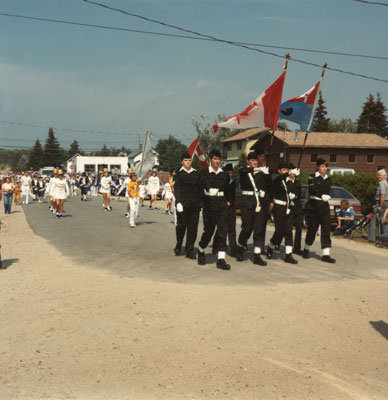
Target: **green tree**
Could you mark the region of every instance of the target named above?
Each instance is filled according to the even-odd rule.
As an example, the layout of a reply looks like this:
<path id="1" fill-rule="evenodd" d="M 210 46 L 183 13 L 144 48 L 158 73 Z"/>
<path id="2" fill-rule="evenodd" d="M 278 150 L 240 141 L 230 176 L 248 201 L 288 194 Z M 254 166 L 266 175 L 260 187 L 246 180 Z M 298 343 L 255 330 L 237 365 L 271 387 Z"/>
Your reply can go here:
<path id="1" fill-rule="evenodd" d="M 199 120 L 192 120 L 192 124 L 195 128 L 200 139 L 199 145 L 206 156 L 209 153 L 211 149 L 216 148 L 222 152 L 222 141 L 227 138 L 236 134 L 243 130 L 235 130 L 231 129 L 221 128 L 214 134 L 213 127 L 214 124 L 225 120 L 227 118 L 223 115 L 218 115 L 214 123 L 211 123 L 208 115 L 201 114 Z"/>
<path id="2" fill-rule="evenodd" d="M 17 167 L 17 171 L 24 171 L 28 170 L 28 164 L 29 158 L 28 154 L 24 152 L 25 153 L 22 153 L 18 161 Z"/>
<path id="3" fill-rule="evenodd" d="M 383 137 L 387 137 L 388 135 L 388 124 L 387 117 L 385 113 L 387 110 L 381 99 L 381 97 L 380 93 L 377 93 L 376 97 L 375 110 L 375 123 L 376 131 L 375 133 Z"/>
<path id="4" fill-rule="evenodd" d="M 188 151 L 187 147 L 177 139 L 171 135 L 166 139 L 160 139 L 156 145 L 155 150 L 159 155 L 159 163 L 161 170 L 165 171 L 169 171 L 170 169 L 177 168 L 181 165 L 181 154 Z"/>
<path id="5" fill-rule="evenodd" d="M 357 132 L 357 123 L 353 122 L 350 118 L 341 118 L 340 120 L 330 119 L 329 122 L 329 132 L 352 133 Z"/>
<path id="6" fill-rule="evenodd" d="M 376 105 L 374 97 L 371 93 L 367 99 L 365 103 L 363 103 L 363 108 L 357 122 L 357 132 L 362 133 L 374 133 L 376 128 L 375 125 L 375 111 Z"/>
<path id="7" fill-rule="evenodd" d="M 102 149 L 100 151 L 96 152 L 96 155 L 99 156 L 109 156 L 111 155 L 111 151 L 108 148 L 104 142 Z"/>
<path id="8" fill-rule="evenodd" d="M 71 143 L 70 147 L 68 151 L 68 157 L 69 159 L 76 155 L 77 154 L 81 154 L 81 150 L 80 150 L 78 141 L 76 140 L 75 140 Z"/>
<path id="9" fill-rule="evenodd" d="M 38 138 L 37 138 L 35 143 L 29 154 L 28 163 L 28 167 L 31 168 L 36 171 L 43 167 L 43 149 L 41 144 Z"/>
<path id="10" fill-rule="evenodd" d="M 55 133 L 52 127 L 48 130 L 48 136 L 44 147 L 43 158 L 43 162 L 44 166 L 58 166 L 63 160 L 63 150 L 60 146 L 58 141 L 54 134 Z"/>
<path id="11" fill-rule="evenodd" d="M 314 132 L 328 132 L 329 130 L 329 118 L 327 118 L 327 109 L 325 105 L 325 101 L 323 99 L 321 92 L 319 94 L 318 105 L 316 109 L 313 126 L 312 129 Z"/>

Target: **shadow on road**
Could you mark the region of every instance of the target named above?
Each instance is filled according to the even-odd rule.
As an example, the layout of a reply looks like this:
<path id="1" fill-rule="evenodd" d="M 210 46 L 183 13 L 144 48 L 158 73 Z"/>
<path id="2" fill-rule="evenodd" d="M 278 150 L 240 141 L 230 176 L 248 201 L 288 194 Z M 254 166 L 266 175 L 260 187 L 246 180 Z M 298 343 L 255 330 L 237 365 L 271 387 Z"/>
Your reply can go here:
<path id="1" fill-rule="evenodd" d="M 20 261 L 19 260 L 18 258 L 14 258 L 12 259 L 6 259 L 4 260 L 3 258 L 2 263 L 4 268 L 8 268 L 9 267 L 13 264 Z"/>
<path id="2" fill-rule="evenodd" d="M 388 340 L 388 324 L 381 320 L 382 321 L 371 321 L 369 322 L 375 330 L 381 334 L 384 338 Z"/>

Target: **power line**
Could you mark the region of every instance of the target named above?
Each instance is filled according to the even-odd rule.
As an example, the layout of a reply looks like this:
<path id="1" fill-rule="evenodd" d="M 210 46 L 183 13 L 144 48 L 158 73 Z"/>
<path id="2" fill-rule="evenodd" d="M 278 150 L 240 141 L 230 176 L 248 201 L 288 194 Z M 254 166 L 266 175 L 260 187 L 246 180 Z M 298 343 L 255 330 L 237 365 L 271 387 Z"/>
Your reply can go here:
<path id="1" fill-rule="evenodd" d="M 363 3 L 374 5 L 388 6 L 388 3 L 376 2 L 364 0 L 351 0 L 351 1 Z"/>
<path id="2" fill-rule="evenodd" d="M 101 7 L 109 10 L 114 11 L 130 16 L 137 18 L 166 27 L 193 34 L 202 37 L 208 38 L 218 42 L 228 44 L 249 50 L 250 50 L 273 56 L 275 57 L 284 59 L 285 56 L 274 53 L 262 50 L 235 42 L 227 40 L 217 38 L 213 36 L 205 34 L 173 25 L 157 20 L 152 19 L 141 15 L 136 14 L 120 9 L 108 6 L 104 4 L 89 0 L 82 0 L 83 2 Z M 381 79 L 361 74 L 343 70 L 336 68 L 328 67 L 325 69 L 340 73 L 378 81 L 388 83 L 388 80 Z M 298 59 L 293 58 L 289 61 L 292 61 L 320 68 L 321 70 L 322 65 Z"/>
<path id="3" fill-rule="evenodd" d="M 192 40 L 203 41 L 218 42 L 218 40 L 202 37 L 196 37 L 184 35 L 172 34 L 164 33 L 160 32 L 148 31 L 125 28 L 102 25 L 91 24 L 78 22 L 36 17 L 4 13 L 0 13 L 0 16 L 4 16 L 18 18 L 35 20 L 39 21 L 73 25 L 111 30 L 145 34 L 151 35 L 185 39 Z M 388 60 L 388 57 L 383 56 L 367 55 L 362 54 L 338 52 L 332 51 L 301 48 L 254 43 L 233 41 L 233 43 L 250 46 L 259 47 L 279 49 L 323 54 L 327 54 L 361 58 L 368 58 L 373 59 Z"/>

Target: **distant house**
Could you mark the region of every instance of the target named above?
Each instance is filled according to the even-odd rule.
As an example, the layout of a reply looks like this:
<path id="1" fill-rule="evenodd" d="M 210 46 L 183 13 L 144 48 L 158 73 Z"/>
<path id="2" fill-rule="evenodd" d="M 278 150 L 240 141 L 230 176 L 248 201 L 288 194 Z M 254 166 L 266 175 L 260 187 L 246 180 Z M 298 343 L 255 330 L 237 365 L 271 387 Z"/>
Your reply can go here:
<path id="1" fill-rule="evenodd" d="M 379 169 L 388 167 L 388 140 L 385 139 L 375 134 L 362 133 L 310 132 L 307 138 L 303 155 L 301 161 L 301 169 L 308 172 L 314 171 L 318 156 L 325 158 L 329 163 L 331 167 L 347 168 L 351 168 L 360 173 L 374 173 Z M 268 163 L 271 168 L 276 168 L 280 161 L 292 162 L 297 166 L 306 134 L 302 132 L 276 131 L 274 135 L 271 151 L 270 150 L 271 135 L 269 131 L 261 128 L 254 128 L 244 132 L 250 137 L 256 137 L 256 142 L 249 146 L 251 150 L 262 148 L 268 156 Z M 228 150 L 225 159 L 229 160 L 229 152 Z M 223 142 L 224 150 L 227 145 L 226 140 Z M 235 157 L 235 153 L 231 152 L 232 156 Z"/>
<path id="2" fill-rule="evenodd" d="M 114 173 L 126 173 L 128 166 L 128 156 L 121 157 L 107 156 L 81 156 L 80 154 L 76 154 L 66 162 L 66 170 L 71 173 L 83 173 L 83 172 L 95 174 L 101 171 L 105 168 Z"/>
<path id="3" fill-rule="evenodd" d="M 251 147 L 255 144 L 262 133 L 269 132 L 268 128 L 257 128 L 251 129 L 241 132 L 222 141 L 223 147 L 223 158 L 226 162 L 235 165 L 237 164 L 241 153 L 247 154 L 251 151 Z"/>
<path id="4" fill-rule="evenodd" d="M 128 162 L 131 168 L 134 168 L 142 159 L 142 149 L 138 149 L 131 152 L 128 156 Z M 159 155 L 154 149 L 153 152 L 155 159 L 155 165 L 157 166 L 159 165 L 158 156 Z"/>

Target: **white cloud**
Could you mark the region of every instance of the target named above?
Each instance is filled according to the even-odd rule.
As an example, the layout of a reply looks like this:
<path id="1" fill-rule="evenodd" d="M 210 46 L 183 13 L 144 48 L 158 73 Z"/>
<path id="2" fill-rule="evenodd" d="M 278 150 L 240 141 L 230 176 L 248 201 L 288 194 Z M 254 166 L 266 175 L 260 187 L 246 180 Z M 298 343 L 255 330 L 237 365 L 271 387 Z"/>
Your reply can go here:
<path id="1" fill-rule="evenodd" d="M 195 87 L 197 89 L 208 86 L 209 85 L 208 81 L 204 80 L 200 80 L 196 82 Z"/>

